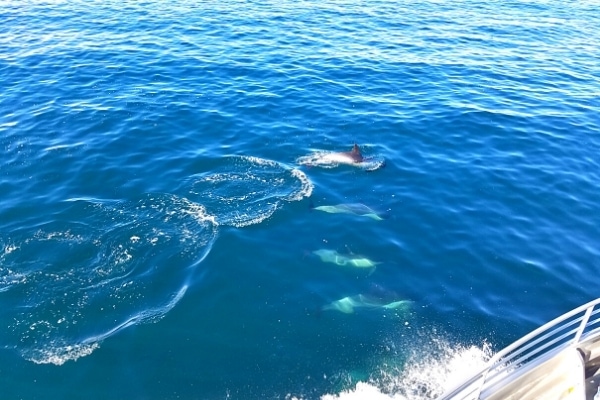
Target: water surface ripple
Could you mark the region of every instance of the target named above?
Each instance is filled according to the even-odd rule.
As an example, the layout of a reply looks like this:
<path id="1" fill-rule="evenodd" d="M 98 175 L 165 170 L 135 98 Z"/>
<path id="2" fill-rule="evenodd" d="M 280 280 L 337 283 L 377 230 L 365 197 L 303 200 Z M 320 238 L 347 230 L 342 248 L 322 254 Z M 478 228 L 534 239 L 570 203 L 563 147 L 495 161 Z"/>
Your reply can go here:
<path id="1" fill-rule="evenodd" d="M 288 1 L 114 1 L 0 1 L 0 278 L 0 385 L 5 398 L 240 398 L 332 398 L 355 395 L 419 399 L 436 397 L 452 380 L 449 365 L 479 365 L 494 351 L 544 322 L 598 296 L 600 188 L 600 39 L 597 2 L 543 0 L 488 2 L 476 0 L 407 2 L 382 0 Z M 365 157 L 378 160 L 377 170 L 341 165 L 322 169 L 298 162 L 321 152 L 348 152 L 356 142 Z M 382 219 L 367 218 L 351 210 L 371 210 Z M 314 254 L 335 255 L 331 263 Z M 376 268 L 351 268 L 368 262 Z M 397 305 L 412 304 L 408 312 Z"/>

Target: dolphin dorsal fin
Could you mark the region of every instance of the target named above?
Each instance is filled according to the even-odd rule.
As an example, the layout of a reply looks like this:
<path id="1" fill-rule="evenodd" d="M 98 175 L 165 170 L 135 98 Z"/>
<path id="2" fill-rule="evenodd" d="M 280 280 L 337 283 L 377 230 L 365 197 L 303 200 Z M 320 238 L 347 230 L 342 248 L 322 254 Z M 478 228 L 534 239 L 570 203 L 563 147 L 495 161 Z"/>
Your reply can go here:
<path id="1" fill-rule="evenodd" d="M 359 146 L 355 143 L 353 147 L 351 152 L 348 152 L 355 163 L 358 163 L 363 161 L 363 157 L 360 151 L 360 150 Z"/>

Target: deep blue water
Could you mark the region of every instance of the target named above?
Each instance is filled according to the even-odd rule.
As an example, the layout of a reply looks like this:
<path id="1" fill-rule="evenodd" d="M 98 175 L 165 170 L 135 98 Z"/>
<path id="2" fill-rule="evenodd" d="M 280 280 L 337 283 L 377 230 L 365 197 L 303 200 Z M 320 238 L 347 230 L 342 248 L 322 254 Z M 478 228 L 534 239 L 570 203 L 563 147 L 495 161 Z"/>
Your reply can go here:
<path id="1" fill-rule="evenodd" d="M 597 2 L 527 1 L 520 2 L 343 0 L 339 1 L 112 1 L 0 1 L 0 347 L 0 396 L 4 399 L 310 399 L 369 391 L 399 399 L 433 398 L 450 385 L 454 372 L 481 364 L 489 354 L 558 315 L 599 296 L 597 278 L 600 272 L 600 39 Z M 359 165 L 303 165 L 305 158 L 349 151 L 357 143 L 366 162 Z M 319 207 L 358 203 L 368 207 L 384 220 L 350 213 L 326 213 Z M 360 269 L 350 263 L 365 258 L 377 265 Z M 322 260 L 317 254 L 333 254 L 338 263 Z"/>

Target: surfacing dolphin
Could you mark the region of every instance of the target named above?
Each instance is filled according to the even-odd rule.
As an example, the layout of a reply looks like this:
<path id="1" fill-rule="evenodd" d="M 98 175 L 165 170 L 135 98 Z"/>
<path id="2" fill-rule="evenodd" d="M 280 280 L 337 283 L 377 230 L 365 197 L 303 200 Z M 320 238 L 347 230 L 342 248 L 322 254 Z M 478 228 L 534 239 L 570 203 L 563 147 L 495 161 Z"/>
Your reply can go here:
<path id="1" fill-rule="evenodd" d="M 322 307 L 323 310 L 333 310 L 348 314 L 353 313 L 356 308 L 363 308 L 385 310 L 395 310 L 405 312 L 409 310 L 412 303 L 410 300 L 401 300 L 389 302 L 384 302 L 378 299 L 361 294 L 354 296 L 349 296 L 332 302 Z"/>
<path id="2" fill-rule="evenodd" d="M 385 219 L 383 214 L 377 213 L 376 211 L 365 205 L 360 203 L 352 203 L 348 204 L 328 205 L 314 207 L 311 203 L 311 209 L 325 212 L 330 213 L 341 213 L 350 214 L 367 217 L 379 221 Z"/>
<path id="3" fill-rule="evenodd" d="M 377 262 L 361 256 L 352 254 L 346 255 L 341 254 L 334 250 L 326 249 L 320 249 L 312 252 L 316 255 L 324 262 L 329 263 L 333 263 L 337 265 L 344 266 L 359 268 L 365 268 L 374 270 L 379 263 L 381 262 Z"/>
<path id="4" fill-rule="evenodd" d="M 297 164 L 308 166 L 313 166 L 325 168 L 334 168 L 341 164 L 344 165 L 349 165 L 361 168 L 367 171 L 373 171 L 386 165 L 383 159 L 376 157 L 364 158 L 358 145 L 354 144 L 353 148 L 347 152 L 339 152 L 317 151 L 297 159 Z"/>

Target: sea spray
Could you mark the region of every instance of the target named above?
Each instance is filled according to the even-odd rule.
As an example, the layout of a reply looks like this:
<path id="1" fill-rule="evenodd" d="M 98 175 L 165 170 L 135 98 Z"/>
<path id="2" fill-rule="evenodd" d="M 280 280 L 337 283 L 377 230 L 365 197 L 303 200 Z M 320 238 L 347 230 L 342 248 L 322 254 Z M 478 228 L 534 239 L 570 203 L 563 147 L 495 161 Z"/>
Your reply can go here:
<path id="1" fill-rule="evenodd" d="M 429 344 L 424 347 L 412 348 L 409 352 L 406 362 L 399 366 L 394 366 L 384 362 L 367 382 L 358 382 L 354 388 L 345 390 L 337 394 L 327 394 L 321 397 L 322 400 L 332 400 L 336 399 L 351 400 L 365 399 L 374 400 L 384 399 L 405 400 L 422 400 L 436 398 L 455 386 L 483 367 L 492 355 L 491 346 L 485 341 L 480 347 L 473 345 L 469 346 L 454 344 L 439 338 L 432 338 Z"/>

